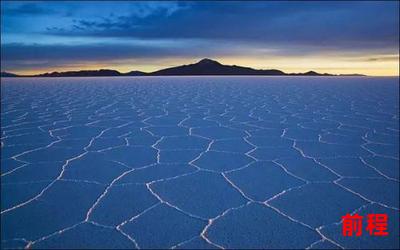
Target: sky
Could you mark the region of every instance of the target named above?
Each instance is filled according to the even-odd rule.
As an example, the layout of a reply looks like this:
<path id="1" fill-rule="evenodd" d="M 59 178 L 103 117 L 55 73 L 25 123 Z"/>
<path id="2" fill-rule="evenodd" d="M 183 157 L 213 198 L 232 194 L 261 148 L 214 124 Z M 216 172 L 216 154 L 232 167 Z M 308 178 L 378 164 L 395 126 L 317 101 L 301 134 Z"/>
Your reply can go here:
<path id="1" fill-rule="evenodd" d="M 288 1 L 235 1 L 231 2 L 223 1 L 163 1 L 159 2 L 97 1 L 1 1 L 1 70 L 21 74 L 31 74 L 55 71 L 108 68 L 126 72 L 137 70 L 149 72 L 168 67 L 192 63 L 204 58 L 214 59 L 224 64 L 248 66 L 259 69 L 279 69 L 288 73 L 305 72 L 311 70 L 323 73 L 359 73 L 368 75 L 387 76 L 399 75 L 399 1 L 310 1 L 306 2 Z"/>

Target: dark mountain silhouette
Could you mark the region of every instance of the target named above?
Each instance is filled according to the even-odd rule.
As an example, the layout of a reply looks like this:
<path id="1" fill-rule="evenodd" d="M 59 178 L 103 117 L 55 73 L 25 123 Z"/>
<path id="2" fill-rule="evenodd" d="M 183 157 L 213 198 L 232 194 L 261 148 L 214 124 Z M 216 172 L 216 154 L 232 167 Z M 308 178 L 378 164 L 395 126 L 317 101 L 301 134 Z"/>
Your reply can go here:
<path id="1" fill-rule="evenodd" d="M 121 73 L 121 75 L 126 76 L 144 76 L 149 74 L 141 71 L 131 71 L 126 73 Z"/>
<path id="2" fill-rule="evenodd" d="M 365 76 L 367 75 L 359 74 L 339 74 L 339 76 Z"/>
<path id="3" fill-rule="evenodd" d="M 305 73 L 288 73 L 275 69 L 255 69 L 248 67 L 233 65 L 224 65 L 214 60 L 206 58 L 196 63 L 168 68 L 149 73 L 138 71 L 131 71 L 127 73 L 120 73 L 119 71 L 107 69 L 74 71 L 56 72 L 33 75 L 30 77 L 77 77 L 96 76 L 94 77 L 103 76 L 179 76 L 202 75 L 249 75 L 294 76 L 364 76 L 359 74 L 335 75 L 326 73 L 322 74 L 314 71 L 309 71 Z M 19 76 L 11 73 L 2 72 L 2 77 Z"/>
<path id="4" fill-rule="evenodd" d="M 307 71 L 309 72 L 301 73 L 290 73 L 287 75 L 300 76 L 336 76 L 333 74 L 323 73 L 323 74 L 315 72 L 316 71 Z"/>
<path id="5" fill-rule="evenodd" d="M 3 77 L 17 77 L 18 75 L 12 73 L 6 72 L 1 72 L 1 75 L 0 76 Z"/>
<path id="6" fill-rule="evenodd" d="M 40 74 L 39 75 L 35 75 L 33 76 L 48 77 L 76 77 L 95 76 L 119 76 L 122 74 L 121 73 L 115 70 L 101 69 L 99 70 L 88 70 L 76 71 L 56 72 Z"/>
<path id="7" fill-rule="evenodd" d="M 234 65 L 233 66 L 223 65 L 216 61 L 207 58 L 199 61 L 199 62 L 192 64 L 174 67 L 160 70 L 150 73 L 149 75 L 202 75 L 285 75 L 285 73 L 279 70 L 273 70 L 275 69 L 267 70 L 258 70 L 247 67 L 238 66 Z"/>

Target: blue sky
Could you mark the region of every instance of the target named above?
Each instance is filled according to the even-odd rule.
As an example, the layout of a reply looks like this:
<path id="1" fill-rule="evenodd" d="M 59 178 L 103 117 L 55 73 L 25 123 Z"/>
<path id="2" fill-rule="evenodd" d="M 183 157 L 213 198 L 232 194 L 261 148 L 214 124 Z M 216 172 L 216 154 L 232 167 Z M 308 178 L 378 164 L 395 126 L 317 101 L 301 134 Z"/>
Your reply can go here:
<path id="1" fill-rule="evenodd" d="M 122 71 L 139 70 L 150 71 L 165 67 L 194 62 L 205 57 L 213 58 L 227 64 L 247 65 L 257 68 L 278 68 L 290 73 L 311 70 L 332 73 L 348 73 L 355 72 L 373 75 L 398 75 L 399 45 L 399 2 L 354 2 L 333 2 L 329 1 L 291 2 L 224 2 L 220 1 L 190 2 L 136 2 L 78 1 L 62 2 L 40 1 L 19 2 L 1 1 L 1 35 L 2 69 L 13 72 L 26 73 L 60 70 L 110 68 Z"/>

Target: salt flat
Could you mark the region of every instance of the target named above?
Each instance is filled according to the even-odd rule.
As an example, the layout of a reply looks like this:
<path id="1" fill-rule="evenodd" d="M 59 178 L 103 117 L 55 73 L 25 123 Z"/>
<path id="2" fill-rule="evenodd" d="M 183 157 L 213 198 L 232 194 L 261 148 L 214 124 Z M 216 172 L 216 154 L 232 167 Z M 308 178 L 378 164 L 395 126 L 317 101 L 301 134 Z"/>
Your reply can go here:
<path id="1" fill-rule="evenodd" d="M 399 248 L 399 87 L 397 78 L 349 77 L 143 77 L 87 78 L 1 78 L 1 248 L 293 248 Z M 371 236 L 365 230 L 362 237 L 342 237 L 341 216 L 356 212 L 364 216 L 370 213 L 386 213 L 389 217 L 388 237 Z"/>

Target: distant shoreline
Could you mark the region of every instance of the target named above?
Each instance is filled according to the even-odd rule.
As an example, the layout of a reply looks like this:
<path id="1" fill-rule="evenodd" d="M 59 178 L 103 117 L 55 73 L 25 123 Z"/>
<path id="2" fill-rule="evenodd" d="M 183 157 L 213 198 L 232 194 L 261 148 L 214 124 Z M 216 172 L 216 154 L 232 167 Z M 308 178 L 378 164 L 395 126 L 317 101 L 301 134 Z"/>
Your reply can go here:
<path id="1" fill-rule="evenodd" d="M 30 76 L 25 75 L 13 76 L 0 76 L 0 78 L 56 78 L 128 78 L 132 77 L 139 78 L 164 77 L 278 77 L 276 78 L 283 77 L 322 77 L 320 78 L 336 77 L 341 78 L 360 77 L 366 78 L 371 77 L 394 77 L 398 78 L 399 76 L 381 76 L 359 75 L 319 75 L 315 76 L 299 75 L 291 75 L 286 75 L 158 75 L 136 76 L 36 76 L 38 75 Z"/>
<path id="2" fill-rule="evenodd" d="M 196 63 L 192 64 L 178 66 L 159 70 L 150 73 L 139 71 L 131 71 L 126 73 L 122 73 L 116 70 L 105 69 L 95 70 L 83 70 L 75 71 L 55 72 L 32 75 L 22 75 L 6 72 L 1 72 L 1 77 L 112 77 L 135 76 L 145 77 L 146 76 L 367 76 L 362 74 L 338 74 L 318 73 L 314 71 L 310 71 L 303 73 L 286 73 L 280 70 L 274 69 L 255 69 L 248 67 L 233 65 L 224 65 L 214 60 L 205 58 Z"/>

